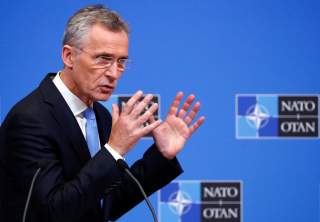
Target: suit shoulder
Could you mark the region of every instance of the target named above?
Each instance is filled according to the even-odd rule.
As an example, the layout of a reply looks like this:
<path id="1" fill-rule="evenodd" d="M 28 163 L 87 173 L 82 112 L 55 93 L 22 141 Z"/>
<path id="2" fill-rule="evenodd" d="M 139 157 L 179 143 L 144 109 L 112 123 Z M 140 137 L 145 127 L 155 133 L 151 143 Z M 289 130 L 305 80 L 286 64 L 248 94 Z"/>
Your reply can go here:
<path id="1" fill-rule="evenodd" d="M 40 114 L 43 109 L 41 105 L 41 100 L 40 98 L 41 96 L 39 92 L 39 89 L 37 88 L 29 94 L 16 103 L 10 110 L 4 120 L 4 124 L 9 121 L 13 119 L 20 118 L 26 116 L 36 116 Z"/>

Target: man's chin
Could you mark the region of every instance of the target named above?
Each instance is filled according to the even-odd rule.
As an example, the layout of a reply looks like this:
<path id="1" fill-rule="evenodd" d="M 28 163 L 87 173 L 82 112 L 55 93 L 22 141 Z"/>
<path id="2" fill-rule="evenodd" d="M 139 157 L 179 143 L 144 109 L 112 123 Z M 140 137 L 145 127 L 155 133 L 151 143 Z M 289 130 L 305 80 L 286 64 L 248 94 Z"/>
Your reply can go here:
<path id="1" fill-rule="evenodd" d="M 97 101 L 107 101 L 110 97 L 112 94 L 113 93 L 103 93 L 105 94 L 100 94 L 100 95 L 96 97 Z"/>

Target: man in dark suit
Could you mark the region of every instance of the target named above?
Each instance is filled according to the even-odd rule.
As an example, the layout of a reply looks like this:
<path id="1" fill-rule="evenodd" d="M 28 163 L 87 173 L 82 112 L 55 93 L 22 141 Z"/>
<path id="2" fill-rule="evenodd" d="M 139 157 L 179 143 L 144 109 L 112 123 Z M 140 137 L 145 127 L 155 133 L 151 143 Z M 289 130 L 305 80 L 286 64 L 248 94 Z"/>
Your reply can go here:
<path id="1" fill-rule="evenodd" d="M 153 119 L 153 114 L 159 106 L 154 103 L 146 112 L 142 113 L 151 101 L 152 95 L 143 96 L 141 91 L 136 92 L 126 104 L 121 114 L 117 105 L 112 106 L 112 115 L 96 101 L 108 99 L 116 86 L 117 81 L 125 69 L 128 62 L 128 26 L 117 14 L 100 5 L 94 5 L 81 9 L 69 19 L 64 35 L 62 53 L 64 67 L 60 72 L 48 74 L 37 89 L 13 107 L 1 125 L 2 150 L 5 154 L 2 162 L 5 167 L 6 178 L 7 220 L 11 222 L 21 221 L 28 190 L 33 176 L 40 166 L 41 171 L 36 180 L 26 221 L 39 222 L 47 221 L 62 222 L 96 222 L 106 220 L 115 220 L 129 210 L 143 199 L 133 182 L 117 166 L 116 161 L 123 158 L 144 134 L 152 133 L 155 142 L 145 153 L 142 159 L 135 162 L 130 169 L 142 184 L 147 194 L 151 194 L 171 181 L 182 172 L 181 168 L 176 156 L 182 149 L 186 141 L 204 121 L 204 116 L 192 123 L 200 107 L 199 101 L 192 106 L 195 96 L 189 95 L 180 109 L 178 108 L 183 96 L 181 92 L 177 94 L 164 121 Z M 149 121 L 148 125 L 144 126 L 145 121 Z"/>

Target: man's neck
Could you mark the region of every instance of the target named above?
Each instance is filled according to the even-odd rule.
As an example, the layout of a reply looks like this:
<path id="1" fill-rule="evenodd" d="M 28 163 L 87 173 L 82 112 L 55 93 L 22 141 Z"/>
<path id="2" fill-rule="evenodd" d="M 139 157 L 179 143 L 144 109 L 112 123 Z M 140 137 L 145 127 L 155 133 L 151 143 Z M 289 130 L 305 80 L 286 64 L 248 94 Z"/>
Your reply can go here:
<path id="1" fill-rule="evenodd" d="M 63 69 L 60 73 L 60 77 L 63 82 L 70 91 L 85 103 L 88 107 L 92 106 L 93 102 L 93 101 L 86 97 L 82 95 L 81 94 L 72 78 L 70 71 L 66 69 Z"/>

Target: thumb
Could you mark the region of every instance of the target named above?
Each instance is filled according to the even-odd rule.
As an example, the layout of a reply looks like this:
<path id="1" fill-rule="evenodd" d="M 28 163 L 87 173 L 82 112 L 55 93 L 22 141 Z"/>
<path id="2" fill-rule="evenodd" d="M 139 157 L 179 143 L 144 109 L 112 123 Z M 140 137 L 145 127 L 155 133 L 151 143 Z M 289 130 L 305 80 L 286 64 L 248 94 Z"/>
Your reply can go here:
<path id="1" fill-rule="evenodd" d="M 114 104 L 112 104 L 112 125 L 113 125 L 118 121 L 119 115 L 119 109 L 118 105 Z"/>

